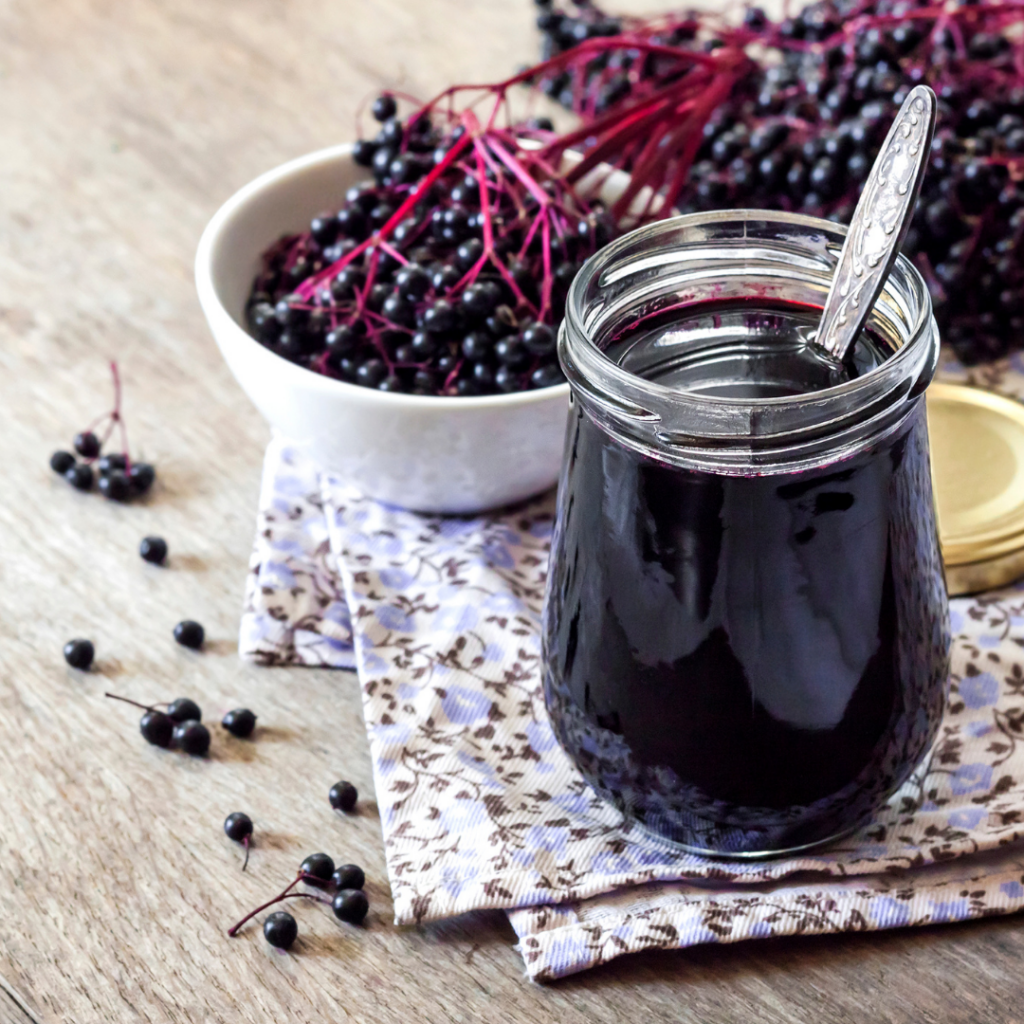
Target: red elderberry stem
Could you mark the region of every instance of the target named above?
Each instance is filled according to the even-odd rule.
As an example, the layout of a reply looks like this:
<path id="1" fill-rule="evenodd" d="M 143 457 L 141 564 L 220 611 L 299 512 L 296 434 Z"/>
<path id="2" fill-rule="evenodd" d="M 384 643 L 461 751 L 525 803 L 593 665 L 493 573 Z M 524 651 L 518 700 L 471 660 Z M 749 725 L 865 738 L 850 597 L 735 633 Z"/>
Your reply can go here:
<path id="1" fill-rule="evenodd" d="M 234 937 L 243 926 L 254 917 L 271 906 L 288 898 L 294 897 L 315 899 L 320 902 L 326 902 L 315 894 L 303 893 L 291 893 L 295 886 L 301 882 L 312 882 L 316 884 L 323 884 L 321 880 L 311 875 L 304 873 L 300 873 L 280 893 L 253 910 L 234 925 L 227 932 L 228 937 Z"/>
<path id="2" fill-rule="evenodd" d="M 156 709 L 157 705 L 147 705 L 125 697 L 108 692 L 104 692 L 104 696 L 108 698 L 118 700 L 148 711 L 152 711 Z"/>
<path id="3" fill-rule="evenodd" d="M 349 253 L 303 283 L 297 290 L 297 294 L 306 299 L 312 298 L 321 284 L 335 275 L 369 247 L 388 235 L 416 204 L 433 184 L 455 161 L 461 152 L 470 143 L 471 131 L 467 124 L 467 131 L 452 147 L 442 161 L 422 179 L 416 189 L 412 191 L 387 222 L 374 234 L 370 236 Z M 465 117 L 470 117 L 475 124 L 476 119 L 467 111 Z"/>

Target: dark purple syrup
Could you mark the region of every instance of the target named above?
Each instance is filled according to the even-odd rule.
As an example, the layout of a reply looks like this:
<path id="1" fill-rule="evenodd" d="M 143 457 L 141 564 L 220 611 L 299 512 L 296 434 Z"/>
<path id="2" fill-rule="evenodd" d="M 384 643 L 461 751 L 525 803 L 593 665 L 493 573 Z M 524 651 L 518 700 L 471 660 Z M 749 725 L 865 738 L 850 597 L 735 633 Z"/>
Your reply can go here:
<path id="1" fill-rule="evenodd" d="M 934 739 L 943 708 L 949 656 L 946 596 L 933 512 L 923 400 L 888 437 L 840 463 L 798 473 L 742 476 L 693 471 L 660 462 L 623 445 L 576 403 L 571 417 L 545 614 L 545 693 L 560 739 L 596 789 L 653 831 L 696 850 L 736 854 L 787 850 L 823 841 L 858 824 L 906 779 Z M 819 314 L 810 308 L 746 303 L 702 308 L 667 322 L 651 322 L 608 347 L 608 355 L 635 373 L 687 392 L 761 398 L 814 392 L 867 372 L 890 354 L 881 338 L 863 335 L 845 366 L 834 364 L 806 343 Z"/>

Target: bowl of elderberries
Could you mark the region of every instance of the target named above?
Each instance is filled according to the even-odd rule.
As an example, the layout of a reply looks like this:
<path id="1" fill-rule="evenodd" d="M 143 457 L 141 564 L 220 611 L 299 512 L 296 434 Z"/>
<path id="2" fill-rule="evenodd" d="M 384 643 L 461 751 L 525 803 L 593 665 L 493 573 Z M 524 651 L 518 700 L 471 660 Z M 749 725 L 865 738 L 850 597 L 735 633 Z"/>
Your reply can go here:
<path id="1" fill-rule="evenodd" d="M 394 97 L 384 93 L 372 104 L 377 136 L 323 150 L 273 169 L 239 191 L 216 213 L 201 239 L 196 262 L 197 288 L 210 328 L 233 374 L 276 433 L 293 441 L 322 467 L 375 499 L 424 512 L 469 513 L 522 500 L 554 485 L 560 464 L 569 394 L 557 357 L 557 335 L 571 281 L 584 261 L 618 232 L 607 207 L 629 178 L 610 170 L 594 185 L 562 174 L 566 154 L 549 146 L 557 137 L 546 119 L 486 118 L 450 102 L 453 91 L 401 118 Z M 495 112 L 506 105 L 505 82 L 494 91 Z"/>

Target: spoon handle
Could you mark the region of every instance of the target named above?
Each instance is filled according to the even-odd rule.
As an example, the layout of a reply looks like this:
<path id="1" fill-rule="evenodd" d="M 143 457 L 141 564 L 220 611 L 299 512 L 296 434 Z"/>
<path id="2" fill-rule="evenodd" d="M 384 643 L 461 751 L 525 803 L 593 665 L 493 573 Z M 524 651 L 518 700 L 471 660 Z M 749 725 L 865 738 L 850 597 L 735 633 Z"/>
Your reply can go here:
<path id="1" fill-rule="evenodd" d="M 833 278 L 815 341 L 841 362 L 860 332 L 880 293 L 908 228 L 929 157 L 936 115 L 936 96 L 928 86 L 919 85 L 913 88 L 902 105 L 874 163 L 855 211 Z"/>

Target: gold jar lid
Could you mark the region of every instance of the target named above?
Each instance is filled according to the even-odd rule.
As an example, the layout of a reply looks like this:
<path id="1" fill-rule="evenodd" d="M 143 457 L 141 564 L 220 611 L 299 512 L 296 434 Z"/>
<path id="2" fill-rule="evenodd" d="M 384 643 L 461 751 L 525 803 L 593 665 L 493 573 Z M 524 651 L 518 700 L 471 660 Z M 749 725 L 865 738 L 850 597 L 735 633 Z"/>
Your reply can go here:
<path id="1" fill-rule="evenodd" d="M 1000 587 L 1024 575 L 1024 404 L 996 394 L 961 384 L 933 383 L 926 393 L 934 490 L 947 583 L 951 596 Z"/>

